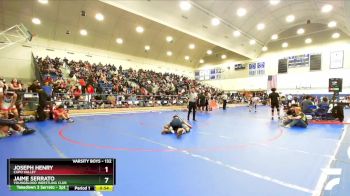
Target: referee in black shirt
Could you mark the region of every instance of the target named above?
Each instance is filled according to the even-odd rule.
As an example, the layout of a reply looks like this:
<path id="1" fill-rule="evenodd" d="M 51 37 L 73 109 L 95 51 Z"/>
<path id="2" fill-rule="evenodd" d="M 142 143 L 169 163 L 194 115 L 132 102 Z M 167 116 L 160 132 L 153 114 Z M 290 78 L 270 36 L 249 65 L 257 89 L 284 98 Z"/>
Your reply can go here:
<path id="1" fill-rule="evenodd" d="M 193 121 L 196 121 L 195 117 L 196 109 L 196 105 L 198 97 L 197 93 L 195 92 L 194 88 L 191 88 L 191 90 L 189 94 L 188 110 L 188 113 L 187 120 L 189 120 L 190 114 L 193 109 Z"/>
<path id="2" fill-rule="evenodd" d="M 269 98 L 271 107 L 272 117 L 271 119 L 274 120 L 274 108 L 276 108 L 277 109 L 278 119 L 280 119 L 280 114 L 279 99 L 279 95 L 280 94 L 276 93 L 276 88 L 272 88 L 271 91 L 273 92 L 269 94 Z"/>

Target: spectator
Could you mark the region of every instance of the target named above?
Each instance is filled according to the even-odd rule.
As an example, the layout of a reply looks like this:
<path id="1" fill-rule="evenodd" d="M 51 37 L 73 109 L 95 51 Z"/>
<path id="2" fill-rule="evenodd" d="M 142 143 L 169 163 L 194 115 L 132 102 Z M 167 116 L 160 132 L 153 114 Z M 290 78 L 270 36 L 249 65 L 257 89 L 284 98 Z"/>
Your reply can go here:
<path id="1" fill-rule="evenodd" d="M 76 86 L 75 87 L 73 90 L 74 99 L 77 100 L 79 100 L 82 94 L 82 91 L 78 88 L 80 87 Z"/>
<path id="2" fill-rule="evenodd" d="M 43 90 L 46 94 L 49 100 L 52 96 L 53 89 L 52 86 L 47 82 L 46 81 L 42 87 Z"/>
<path id="3" fill-rule="evenodd" d="M 41 83 L 37 80 L 34 80 L 32 84 L 28 87 L 28 91 L 32 93 L 35 93 L 39 90 L 37 89 L 41 89 L 40 84 Z"/>
<path id="4" fill-rule="evenodd" d="M 112 105 L 111 106 L 113 109 L 116 105 L 116 98 L 111 92 L 107 97 L 107 103 Z"/>
<path id="5" fill-rule="evenodd" d="M 10 117 L 10 113 L 11 114 L 16 118 L 18 119 L 19 116 L 18 111 L 15 105 L 17 99 L 17 95 L 16 93 L 12 91 L 8 91 L 6 90 L 5 92 L 0 94 L 0 103 L 1 109 L 3 113 L 4 118 L 7 119 Z"/>
<path id="6" fill-rule="evenodd" d="M 308 95 L 306 97 L 305 95 L 305 99 L 302 101 L 301 105 L 303 113 L 311 113 L 312 111 L 312 109 L 309 109 L 311 108 L 309 107 L 313 105 L 313 102 L 311 100 L 312 97 Z"/>
<path id="7" fill-rule="evenodd" d="M 295 112 L 295 116 L 288 116 L 288 119 L 291 120 L 288 124 L 285 125 L 286 128 L 288 128 L 296 126 L 300 127 L 305 128 L 308 126 L 306 115 L 302 112 L 300 107 L 295 107 L 294 110 Z"/>
<path id="8" fill-rule="evenodd" d="M 74 122 L 75 121 L 71 119 L 67 111 L 65 110 L 63 105 L 59 105 L 58 107 L 53 109 L 53 114 L 54 120 L 58 121 L 62 121 L 65 120 L 70 123 Z"/>
<path id="9" fill-rule="evenodd" d="M 5 117 L 0 113 L 0 138 L 8 137 L 8 136 L 12 135 L 12 131 L 15 131 L 21 134 L 22 135 L 27 135 L 35 132 L 35 130 L 30 128 L 26 127 L 23 121 L 17 121 L 14 119 L 8 119 Z"/>
<path id="10" fill-rule="evenodd" d="M 22 85 L 16 80 L 18 79 L 13 79 L 10 84 L 9 86 L 9 90 L 12 91 L 17 92 L 22 90 Z"/>
<path id="11" fill-rule="evenodd" d="M 318 107 L 323 108 L 329 107 L 328 98 L 327 97 L 323 97 L 322 100 L 322 102 L 318 104 Z"/>

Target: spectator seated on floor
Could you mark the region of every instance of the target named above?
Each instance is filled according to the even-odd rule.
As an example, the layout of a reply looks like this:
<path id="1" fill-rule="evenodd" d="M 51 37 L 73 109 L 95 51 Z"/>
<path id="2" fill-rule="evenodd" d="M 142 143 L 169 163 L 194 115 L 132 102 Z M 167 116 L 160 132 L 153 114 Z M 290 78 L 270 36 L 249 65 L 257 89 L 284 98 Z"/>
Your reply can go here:
<path id="1" fill-rule="evenodd" d="M 13 118 L 9 120 L 7 116 L 5 116 L 4 112 L 0 111 L 0 138 L 8 137 L 8 136 L 12 135 L 13 130 L 14 131 L 20 134 L 25 135 L 30 134 L 35 132 L 36 131 L 27 127 L 26 128 L 24 121 L 19 121 Z"/>
<path id="2" fill-rule="evenodd" d="M 1 116 L 0 117 L 0 138 L 11 136 L 13 132 L 19 133 L 19 134 L 23 135 L 27 135 L 35 132 L 35 130 L 27 127 L 25 126 L 24 122 L 19 121 L 21 122 L 14 120 L 16 119 L 6 119 Z"/>
<path id="3" fill-rule="evenodd" d="M 297 104 L 293 104 L 289 107 L 285 108 L 283 108 L 284 112 L 284 116 L 281 119 L 281 126 L 284 126 L 288 124 L 293 120 L 288 117 L 292 116 L 296 116 L 295 111 L 295 107 L 299 107 L 298 106 Z"/>
<path id="4" fill-rule="evenodd" d="M 55 121 L 61 121 L 65 120 L 70 123 L 74 122 L 75 121 L 71 119 L 69 115 L 67 110 L 65 110 L 63 105 L 59 105 L 59 106 L 53 109 L 53 117 Z"/>
<path id="5" fill-rule="evenodd" d="M 294 115 L 288 115 L 286 119 L 286 120 L 290 120 L 284 124 L 284 127 L 288 128 L 296 126 L 299 127 L 306 128 L 308 125 L 307 119 L 305 114 L 302 112 L 300 107 L 295 107 L 294 110 Z"/>
<path id="6" fill-rule="evenodd" d="M 179 137 L 184 134 L 190 132 L 190 130 L 192 127 L 189 123 L 180 118 L 178 115 L 174 115 L 171 122 L 169 124 L 165 125 L 163 131 L 160 133 L 165 134 L 174 134 L 174 133 Z"/>

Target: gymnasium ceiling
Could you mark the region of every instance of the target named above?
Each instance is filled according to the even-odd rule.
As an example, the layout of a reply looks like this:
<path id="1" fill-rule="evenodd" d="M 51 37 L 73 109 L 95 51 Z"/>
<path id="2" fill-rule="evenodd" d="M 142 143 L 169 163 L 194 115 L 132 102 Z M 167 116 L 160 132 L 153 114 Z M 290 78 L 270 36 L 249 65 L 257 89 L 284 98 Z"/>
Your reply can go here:
<path id="1" fill-rule="evenodd" d="M 126 1 L 100 0 L 107 3 L 138 14 L 202 39 L 221 47 L 240 54 L 250 58 L 256 58 L 261 54 L 263 46 L 267 46 L 269 51 L 275 50 L 277 44 L 282 50 L 281 43 L 288 42 L 289 48 L 305 46 L 304 40 L 309 37 L 316 35 L 317 39 L 313 39 L 312 43 L 325 42 L 333 42 L 332 34 L 336 32 L 340 33 L 340 39 L 349 39 L 350 29 L 350 0 L 241 0 L 190 0 L 191 8 L 186 11 L 179 8 L 180 1 L 160 0 Z M 210 23 L 212 18 L 218 18 L 221 22 L 218 26 L 214 26 Z M 305 29 L 304 35 L 296 35 L 296 27 Z M 238 8 L 244 8 L 246 12 L 244 16 L 238 16 Z M 286 17 L 290 15 L 294 15 L 294 21 L 290 22 L 286 22 Z M 328 23 L 333 20 L 337 23 L 336 27 L 329 28 Z M 263 30 L 257 30 L 257 24 L 262 23 L 266 26 Z M 271 40 L 272 34 L 279 34 L 278 40 Z M 238 37 L 232 36 L 234 31 L 238 31 L 242 34 Z M 253 39 L 257 41 L 255 45 L 250 45 L 249 41 Z M 330 5 L 332 9 L 327 11 L 327 7 L 323 8 L 326 4 Z M 306 25 L 309 19 L 310 24 Z"/>
<path id="2" fill-rule="evenodd" d="M 288 42 L 289 48 L 305 46 L 304 40 L 312 37 L 312 44 L 335 41 L 330 36 L 337 31 L 342 39 L 349 39 L 350 29 L 350 13 L 344 10 L 350 10 L 350 0 L 279 0 L 278 4 L 272 5 L 269 0 L 196 0 L 188 1 L 192 7 L 187 12 L 180 8 L 178 0 L 60 0 L 48 0 L 47 4 L 38 3 L 39 0 L 0 0 L 0 30 L 22 23 L 38 37 L 92 47 L 157 60 L 194 67 L 200 66 L 199 60 L 203 59 L 206 64 L 217 64 L 221 62 L 230 60 L 239 61 L 257 57 L 262 54 L 262 47 L 267 46 L 269 51 L 282 50 L 281 43 Z M 221 23 L 217 27 L 211 24 L 211 18 L 218 18 Z M 236 11 L 240 8 L 244 8 L 247 13 L 243 16 L 238 16 Z M 96 13 L 101 13 L 104 17 L 104 21 L 98 21 L 94 18 Z M 328 12 L 322 12 L 323 6 L 327 4 L 331 5 L 332 9 Z M 40 26 L 32 23 L 32 18 L 39 18 L 41 22 Z M 286 17 L 292 14 L 295 18 L 293 22 L 286 22 Z M 137 33 L 135 29 L 138 25 L 144 28 L 144 33 Z M 336 21 L 336 27 L 330 28 L 326 25 L 331 21 Z M 297 35 L 296 31 L 302 27 L 306 32 L 302 35 Z M 78 32 L 82 29 L 86 29 L 88 34 L 84 37 Z M 265 27 L 262 31 L 256 28 L 259 23 L 264 23 Z M 123 44 L 116 44 L 116 38 L 123 38 Z M 173 40 L 170 44 L 166 40 L 166 36 L 172 36 Z M 233 36 L 233 31 L 238 31 L 242 34 L 238 37 Z M 271 41 L 272 34 L 278 34 L 279 38 Z M 248 43 L 252 39 L 257 41 L 253 46 Z M 195 44 L 195 49 L 188 49 L 191 43 Z M 206 54 L 207 50 L 213 50 L 213 55 Z M 145 45 L 149 45 L 151 50 L 145 51 Z M 86 12 L 86 16 L 81 16 L 82 9 Z M 171 51 L 173 56 L 167 56 L 167 51 Z M 224 54 L 228 57 L 223 60 L 220 56 Z M 189 60 L 185 60 L 185 56 L 189 56 Z M 309 19 L 311 24 L 306 24 Z M 65 33 L 69 30 L 70 34 Z"/>
<path id="3" fill-rule="evenodd" d="M 47 4 L 38 3 L 38 0 L 0 0 L 0 30 L 22 23 L 36 36 L 48 39 L 97 48 L 140 57 L 150 58 L 156 60 L 193 67 L 199 64 L 199 60 L 205 56 L 207 50 L 213 50 L 211 57 L 205 59 L 206 62 L 216 63 L 221 60 L 221 55 L 224 54 L 227 56 L 226 60 L 244 60 L 248 58 L 187 34 L 116 7 L 109 5 L 97 0 L 48 0 Z M 104 17 L 104 21 L 99 21 L 95 19 L 95 13 L 101 13 Z M 31 21 L 34 17 L 41 20 L 41 25 L 36 25 Z M 137 33 L 135 29 L 139 25 L 144 28 L 144 33 Z M 80 35 L 80 29 L 87 29 L 87 36 Z M 116 44 L 116 38 L 123 38 L 123 44 Z M 173 40 L 170 44 L 166 40 L 166 36 L 172 36 Z M 195 49 L 189 49 L 189 44 L 195 44 Z M 150 45 L 150 51 L 145 51 L 145 45 Z M 81 16 L 82 9 L 86 12 L 86 16 Z M 168 56 L 166 51 L 171 51 L 172 55 Z M 189 56 L 189 60 L 185 60 L 185 56 Z M 68 29 L 71 34 L 65 34 Z"/>

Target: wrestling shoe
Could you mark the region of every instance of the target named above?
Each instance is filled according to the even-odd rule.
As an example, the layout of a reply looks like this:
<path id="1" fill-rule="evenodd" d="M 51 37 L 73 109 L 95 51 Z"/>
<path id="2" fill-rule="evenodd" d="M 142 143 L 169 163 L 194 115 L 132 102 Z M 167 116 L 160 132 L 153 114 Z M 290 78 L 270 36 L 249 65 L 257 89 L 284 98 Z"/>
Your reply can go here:
<path id="1" fill-rule="evenodd" d="M 67 122 L 70 123 L 74 123 L 74 120 L 72 119 L 67 119 Z"/>

